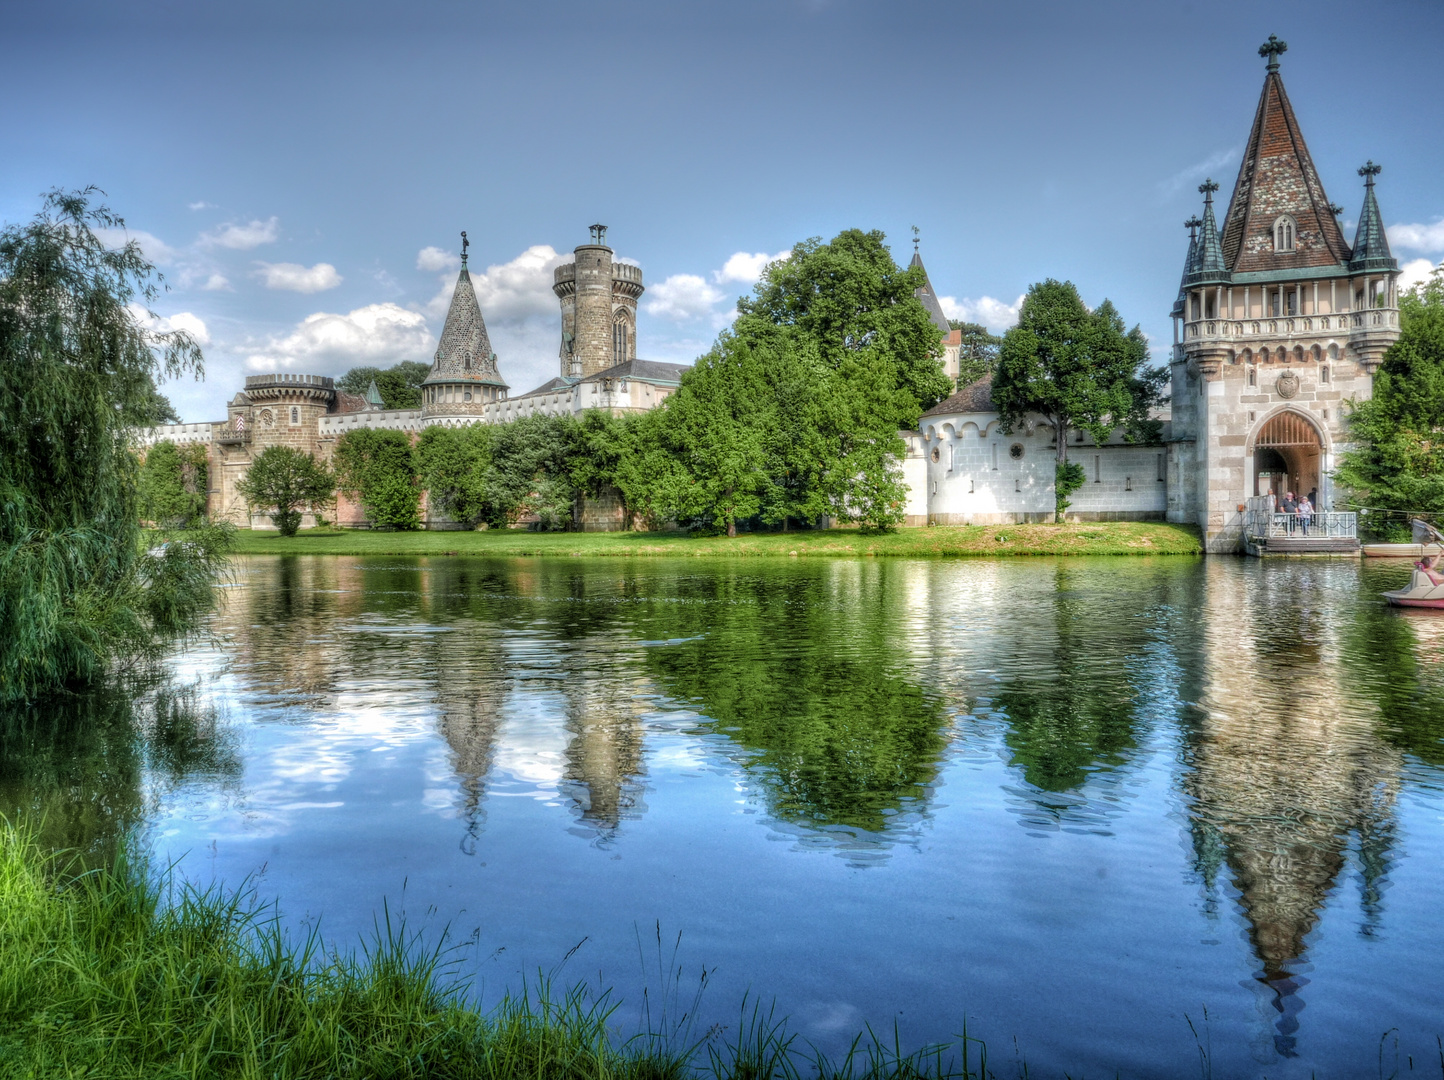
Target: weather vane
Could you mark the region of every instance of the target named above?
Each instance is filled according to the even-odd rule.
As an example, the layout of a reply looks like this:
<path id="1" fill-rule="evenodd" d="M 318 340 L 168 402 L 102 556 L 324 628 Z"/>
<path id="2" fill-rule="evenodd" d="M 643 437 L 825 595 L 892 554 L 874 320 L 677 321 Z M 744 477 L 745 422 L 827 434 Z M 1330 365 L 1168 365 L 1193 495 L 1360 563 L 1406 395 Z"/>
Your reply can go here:
<path id="1" fill-rule="evenodd" d="M 913 241 L 916 255 L 920 240 L 920 230 L 915 224 L 911 228 L 913 236 Z"/>
<path id="2" fill-rule="evenodd" d="M 467 237 L 467 233 L 464 229 L 461 233 L 462 243 L 461 260 L 464 265 L 467 261 L 468 257 L 467 253 L 467 249 L 469 245 L 469 241 Z"/>
<path id="3" fill-rule="evenodd" d="M 1259 55 L 1268 59 L 1267 71 L 1273 73 L 1279 71 L 1279 64 L 1278 57 L 1287 50 L 1287 43 L 1277 38 L 1277 36 L 1271 34 L 1267 42 L 1259 47 Z"/>

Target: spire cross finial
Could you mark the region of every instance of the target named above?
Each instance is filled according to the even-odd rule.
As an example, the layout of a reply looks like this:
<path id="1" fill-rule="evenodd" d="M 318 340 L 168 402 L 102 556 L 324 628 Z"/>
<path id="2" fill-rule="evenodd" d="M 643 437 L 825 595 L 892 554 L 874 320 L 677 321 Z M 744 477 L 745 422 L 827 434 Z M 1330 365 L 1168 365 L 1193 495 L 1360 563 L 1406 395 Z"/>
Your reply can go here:
<path id="1" fill-rule="evenodd" d="M 1267 42 L 1259 47 L 1259 55 L 1268 59 L 1267 70 L 1270 74 L 1279 71 L 1279 62 L 1278 57 L 1287 50 L 1287 43 L 1277 38 L 1277 36 L 1271 34 Z"/>
<path id="2" fill-rule="evenodd" d="M 468 257 L 467 250 L 469 243 L 466 232 L 464 229 L 461 233 L 462 242 L 461 259 L 464 266 L 467 262 Z"/>
<path id="3" fill-rule="evenodd" d="M 1190 236 L 1191 240 L 1197 239 L 1195 230 L 1200 227 L 1203 223 L 1201 219 L 1195 215 L 1184 222 L 1184 226 L 1190 230 Z"/>
<path id="4" fill-rule="evenodd" d="M 1212 200 L 1212 194 L 1219 190 L 1220 185 L 1208 177 L 1204 183 L 1199 186 L 1198 190 L 1205 195 L 1205 200 L 1206 204 L 1211 204 Z"/>
<path id="5" fill-rule="evenodd" d="M 1374 183 L 1374 177 L 1382 172 L 1382 167 L 1376 164 L 1370 159 L 1366 164 L 1358 169 L 1358 174 L 1365 178 L 1366 187 L 1372 187 Z"/>

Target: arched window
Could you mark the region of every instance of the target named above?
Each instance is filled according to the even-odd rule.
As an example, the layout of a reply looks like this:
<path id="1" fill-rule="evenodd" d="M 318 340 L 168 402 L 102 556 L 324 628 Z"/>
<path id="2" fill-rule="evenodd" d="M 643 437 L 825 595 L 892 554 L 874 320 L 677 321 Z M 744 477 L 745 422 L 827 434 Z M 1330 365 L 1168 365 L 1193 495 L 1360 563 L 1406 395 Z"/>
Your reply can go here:
<path id="1" fill-rule="evenodd" d="M 1274 248 L 1276 252 L 1291 252 L 1295 250 L 1296 232 L 1297 227 L 1294 219 L 1289 215 L 1285 214 L 1280 216 L 1274 224 Z"/>
<path id="2" fill-rule="evenodd" d="M 298 407 L 293 406 L 290 410 L 290 422 L 293 426 L 299 424 L 300 420 Z"/>
<path id="3" fill-rule="evenodd" d="M 625 313 L 618 313 L 614 321 L 613 338 L 614 363 L 619 364 L 628 359 L 629 327 Z"/>

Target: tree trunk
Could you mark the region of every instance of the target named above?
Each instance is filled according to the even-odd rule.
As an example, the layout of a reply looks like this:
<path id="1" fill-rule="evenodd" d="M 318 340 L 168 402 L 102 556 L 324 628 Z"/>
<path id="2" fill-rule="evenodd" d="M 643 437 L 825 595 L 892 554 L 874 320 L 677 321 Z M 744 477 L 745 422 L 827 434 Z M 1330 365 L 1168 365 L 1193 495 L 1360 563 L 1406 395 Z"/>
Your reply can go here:
<path id="1" fill-rule="evenodd" d="M 1067 440 L 1068 432 L 1067 417 L 1057 417 L 1055 430 L 1056 438 L 1055 487 L 1055 524 L 1062 524 L 1064 520 L 1064 514 L 1060 505 L 1061 499 L 1057 487 L 1058 479 L 1067 463 Z"/>
<path id="2" fill-rule="evenodd" d="M 737 529 L 735 520 L 729 519 L 727 529 L 727 536 L 730 538 L 735 538 L 737 534 Z"/>

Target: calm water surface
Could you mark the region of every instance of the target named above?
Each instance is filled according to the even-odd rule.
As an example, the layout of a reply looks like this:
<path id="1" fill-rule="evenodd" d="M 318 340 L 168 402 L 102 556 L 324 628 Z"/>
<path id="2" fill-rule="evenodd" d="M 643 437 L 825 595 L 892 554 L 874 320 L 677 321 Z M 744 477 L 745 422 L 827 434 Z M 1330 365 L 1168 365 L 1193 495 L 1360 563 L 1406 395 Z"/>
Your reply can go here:
<path id="1" fill-rule="evenodd" d="M 255 882 L 295 925 L 318 921 L 330 941 L 351 945 L 370 933 L 383 901 L 427 933 L 468 941 L 461 964 L 485 1004 L 538 974 L 615 988 L 624 1025 L 636 1025 L 644 988 L 661 991 L 655 935 L 676 939 L 684 998 L 706 967 L 703 1021 L 734 1025 L 745 992 L 773 999 L 805 1038 L 835 1053 L 867 1022 L 914 1045 L 967 1032 L 987 1040 L 1001 1075 L 1022 1055 L 1035 1075 L 1197 1075 L 1194 1023 L 1220 1076 L 1376 1075 L 1382 1044 L 1386 1071 L 1437 1062 L 1436 1033 L 1444 1032 L 1444 798 L 1444 615 L 1390 612 L 1377 598 L 1408 575 L 1398 564 L 1171 559 L 956 561 L 570 561 L 310 557 L 243 560 L 214 625 L 215 641 L 174 658 L 181 690 L 138 702 L 96 700 L 10 726 L 0 747 L 0 810 L 44 810 L 50 839 L 104 855 L 130 829 L 194 881 Z"/>

